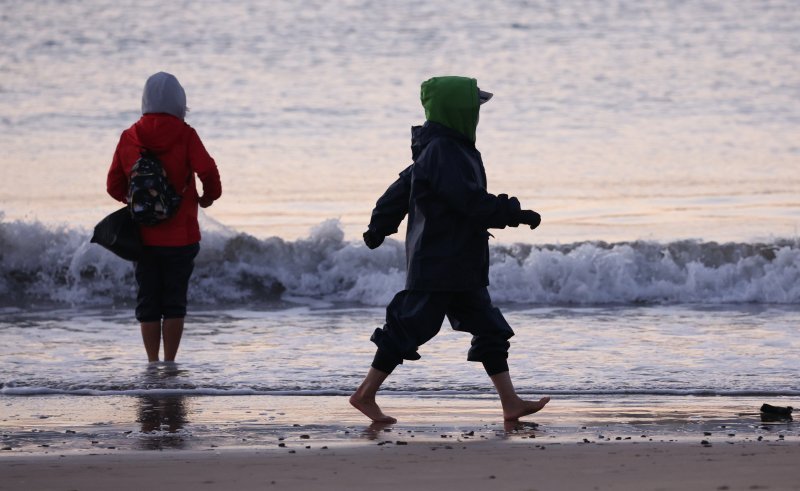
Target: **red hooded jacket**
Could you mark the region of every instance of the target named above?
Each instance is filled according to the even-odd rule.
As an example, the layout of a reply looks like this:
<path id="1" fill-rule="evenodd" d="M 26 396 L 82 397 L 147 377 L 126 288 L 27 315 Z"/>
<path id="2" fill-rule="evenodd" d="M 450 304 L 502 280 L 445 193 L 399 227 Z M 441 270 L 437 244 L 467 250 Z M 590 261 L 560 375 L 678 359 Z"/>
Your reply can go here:
<path id="1" fill-rule="evenodd" d="M 142 240 L 145 246 L 184 246 L 199 242 L 201 238 L 197 217 L 198 205 L 206 207 L 221 196 L 221 185 L 219 173 L 214 160 L 207 152 L 195 130 L 179 118 L 165 113 L 149 113 L 144 115 L 133 125 L 122 133 L 107 176 L 107 193 L 117 200 L 126 203 L 131 171 L 143 148 L 150 150 L 158 156 L 174 189 L 182 196 L 181 204 L 175 216 L 155 226 L 140 226 Z M 193 174 L 198 175 L 203 187 L 203 196 L 199 198 Z"/>

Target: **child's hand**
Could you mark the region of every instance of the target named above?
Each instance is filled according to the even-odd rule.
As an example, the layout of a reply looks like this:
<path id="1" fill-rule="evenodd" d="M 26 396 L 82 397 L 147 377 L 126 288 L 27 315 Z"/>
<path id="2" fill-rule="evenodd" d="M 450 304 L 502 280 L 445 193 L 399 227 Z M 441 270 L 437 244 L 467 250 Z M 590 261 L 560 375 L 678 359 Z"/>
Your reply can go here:
<path id="1" fill-rule="evenodd" d="M 215 201 L 209 199 L 205 197 L 201 197 L 198 199 L 198 203 L 201 208 L 206 208 L 210 206 Z"/>
<path id="2" fill-rule="evenodd" d="M 541 221 L 541 216 L 537 212 L 530 210 L 522 210 L 520 213 L 520 223 L 523 224 L 529 225 L 531 229 L 535 229 L 540 225 Z"/>
<path id="3" fill-rule="evenodd" d="M 363 235 L 363 239 L 365 243 L 369 249 L 374 249 L 380 246 L 384 242 L 384 237 L 377 234 L 371 230 L 367 230 Z"/>

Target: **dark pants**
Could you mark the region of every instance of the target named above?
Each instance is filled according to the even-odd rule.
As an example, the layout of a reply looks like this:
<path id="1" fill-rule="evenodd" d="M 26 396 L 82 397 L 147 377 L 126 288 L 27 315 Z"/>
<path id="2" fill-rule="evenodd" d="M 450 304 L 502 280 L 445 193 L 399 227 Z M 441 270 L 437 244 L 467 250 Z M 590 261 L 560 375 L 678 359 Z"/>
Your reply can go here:
<path id="1" fill-rule="evenodd" d="M 508 340 L 515 334 L 497 308 L 493 306 L 486 287 L 477 290 L 460 292 L 438 292 L 406 290 L 397 293 L 386 309 L 386 323 L 383 328 L 376 329 L 371 338 L 378 348 L 372 367 L 390 374 L 404 360 L 416 360 L 420 358 L 417 349 L 438 334 L 446 315 L 454 330 L 468 332 L 474 336 L 466 359 L 483 363 L 489 376 L 508 370 L 507 359 L 510 344 Z"/>
<path id="2" fill-rule="evenodd" d="M 175 318 L 183 318 L 186 314 L 188 283 L 194 268 L 194 260 L 199 251 L 199 243 L 186 246 L 178 247 L 157 247 L 149 246 L 145 247 L 142 256 L 135 266 L 135 277 L 139 287 L 137 298 L 136 317 L 139 322 L 152 322 Z"/>

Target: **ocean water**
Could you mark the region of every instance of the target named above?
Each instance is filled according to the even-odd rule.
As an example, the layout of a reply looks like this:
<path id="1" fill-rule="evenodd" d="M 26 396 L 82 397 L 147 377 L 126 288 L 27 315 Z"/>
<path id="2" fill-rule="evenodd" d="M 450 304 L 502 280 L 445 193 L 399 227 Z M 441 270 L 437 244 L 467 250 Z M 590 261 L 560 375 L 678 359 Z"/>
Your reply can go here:
<path id="1" fill-rule="evenodd" d="M 28 395 L 342 395 L 354 389 L 371 361 L 370 331 L 382 324 L 383 308 L 404 281 L 403 233 L 371 252 L 359 240 L 375 200 L 410 160 L 409 127 L 423 121 L 418 84 L 432 75 L 468 74 L 496 96 L 482 108 L 478 137 L 492 192 L 513 194 L 544 217 L 539 230 L 507 229 L 494 233 L 490 292 L 516 331 L 509 363 L 522 393 L 585 397 L 629 395 L 676 397 L 707 395 L 796 398 L 800 393 L 797 329 L 800 319 L 800 179 L 796 171 L 800 162 L 800 12 L 794 2 L 628 1 L 370 2 L 119 2 L 99 1 L 0 2 L 0 395 L 9 400 Z M 187 90 L 191 123 L 218 162 L 224 187 L 222 199 L 200 215 L 204 238 L 190 290 L 190 315 L 177 366 L 147 366 L 132 311 L 135 288 L 131 265 L 88 243 L 91 226 L 118 206 L 105 193 L 105 175 L 120 132 L 136 120 L 145 77 L 160 69 L 176 74 Z M 469 338 L 444 326 L 441 335 L 422 349 L 423 360 L 400 368 L 386 386 L 392 394 L 482 397 L 492 392 L 480 367 L 464 362 Z"/>
<path id="2" fill-rule="evenodd" d="M 545 217 L 540 231 L 510 230 L 497 233 L 497 242 L 562 243 L 591 240 L 684 239 L 747 241 L 797 237 L 800 87 L 800 14 L 793 0 L 759 2 L 667 1 L 540 1 L 456 2 L 417 0 L 395 4 L 367 1 L 187 2 L 43 1 L 2 3 L 0 38 L 0 203 L 6 219 L 90 227 L 115 206 L 104 192 L 105 175 L 121 131 L 138 119 L 144 79 L 160 69 L 174 73 L 186 88 L 190 111 L 187 121 L 195 127 L 221 168 L 225 197 L 208 210 L 209 217 L 233 229 L 260 237 L 301 238 L 322 221 L 338 217 L 349 240 L 357 239 L 379 194 L 410 161 L 409 128 L 423 121 L 418 84 L 435 74 L 471 75 L 496 96 L 482 110 L 477 142 L 486 163 L 490 191 L 515 195 Z"/>
<path id="3" fill-rule="evenodd" d="M 4 341 L 0 349 L 3 378 L 0 394 L 11 396 L 40 395 L 180 395 L 184 396 L 277 395 L 347 395 L 357 386 L 371 363 L 374 347 L 368 340 L 372 330 L 380 325 L 382 309 L 297 306 L 270 310 L 217 310 L 194 314 L 183 340 L 178 364 L 149 365 L 144 361 L 138 330 L 131 326 L 130 313 L 87 309 L 51 310 L 35 313 L 6 311 L 0 326 Z M 682 396 L 800 397 L 796 330 L 800 311 L 779 307 L 700 308 L 663 306 L 655 307 L 530 308 L 506 309 L 505 316 L 515 330 L 508 363 L 517 388 L 524 395 L 550 394 L 554 397 L 616 397 L 625 395 Z M 423 359 L 400 366 L 386 384 L 386 394 L 480 397 L 494 393 L 480 364 L 465 362 L 471 336 L 450 330 L 447 325 L 437 337 L 419 350 Z"/>

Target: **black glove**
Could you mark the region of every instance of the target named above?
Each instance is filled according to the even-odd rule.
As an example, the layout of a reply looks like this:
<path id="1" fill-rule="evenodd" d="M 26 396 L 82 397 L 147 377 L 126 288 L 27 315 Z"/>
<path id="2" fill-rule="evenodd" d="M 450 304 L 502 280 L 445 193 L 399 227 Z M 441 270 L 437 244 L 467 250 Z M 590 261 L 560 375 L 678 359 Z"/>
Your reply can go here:
<path id="1" fill-rule="evenodd" d="M 531 229 L 535 229 L 540 225 L 541 221 L 541 216 L 534 211 L 530 210 L 521 210 L 519 217 L 519 223 L 529 225 Z"/>
<path id="2" fill-rule="evenodd" d="M 384 242 L 384 237 L 378 234 L 373 231 L 368 229 L 363 235 L 363 239 L 365 243 L 369 249 L 374 249 L 380 246 Z"/>

